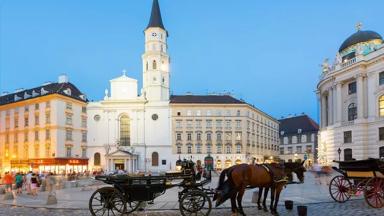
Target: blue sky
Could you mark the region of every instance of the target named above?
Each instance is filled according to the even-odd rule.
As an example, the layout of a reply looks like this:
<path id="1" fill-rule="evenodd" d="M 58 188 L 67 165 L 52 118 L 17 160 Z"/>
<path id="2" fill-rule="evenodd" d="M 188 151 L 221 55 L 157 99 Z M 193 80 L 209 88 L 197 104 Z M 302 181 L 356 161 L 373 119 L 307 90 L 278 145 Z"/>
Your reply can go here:
<path id="1" fill-rule="evenodd" d="M 354 25 L 360 20 L 363 24 L 363 30 L 373 30 L 384 35 L 382 11 L 384 7 L 384 1 L 361 1 L 355 0 L 334 1 L 330 0 L 316 1 L 267 1 L 245 0 L 232 1 L 226 0 L 160 0 L 164 25 L 169 32 L 169 53 L 171 57 L 171 89 L 174 94 L 181 94 L 191 92 L 198 94 L 230 92 L 277 118 L 290 114 L 306 112 L 317 121 L 318 115 L 315 91 L 318 80 L 322 60 L 327 57 L 333 59 L 341 43 L 355 31 Z M 121 75 L 123 69 L 127 69 L 127 75 L 142 81 L 141 58 L 144 48 L 143 32 L 149 20 L 152 0 L 116 0 L 112 1 L 90 0 L 0 0 L 0 91 L 13 91 L 18 88 L 31 88 L 39 85 L 46 81 L 56 81 L 59 74 L 66 73 L 71 81 L 87 94 L 91 100 L 100 100 L 109 84 L 108 80 Z"/>

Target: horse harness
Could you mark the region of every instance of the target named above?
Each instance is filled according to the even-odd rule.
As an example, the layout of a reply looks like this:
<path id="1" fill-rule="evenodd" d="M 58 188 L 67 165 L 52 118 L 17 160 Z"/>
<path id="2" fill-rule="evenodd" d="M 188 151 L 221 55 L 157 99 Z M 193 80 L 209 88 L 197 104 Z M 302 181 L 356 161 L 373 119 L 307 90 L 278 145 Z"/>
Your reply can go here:
<path id="1" fill-rule="evenodd" d="M 269 164 L 261 164 L 261 165 L 267 172 L 270 176 L 273 181 L 274 184 L 285 183 L 289 182 L 288 181 L 286 176 L 281 176 L 279 179 L 279 176 L 275 176 L 275 175 L 271 168 Z M 285 167 L 284 169 L 283 167 L 283 173 L 284 171 Z"/>

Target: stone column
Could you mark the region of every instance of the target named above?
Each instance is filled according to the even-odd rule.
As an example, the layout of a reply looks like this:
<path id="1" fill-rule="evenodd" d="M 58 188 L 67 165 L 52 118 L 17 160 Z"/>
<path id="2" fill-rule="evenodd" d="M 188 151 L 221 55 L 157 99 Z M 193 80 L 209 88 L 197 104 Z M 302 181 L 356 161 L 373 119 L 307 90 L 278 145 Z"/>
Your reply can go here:
<path id="1" fill-rule="evenodd" d="M 329 88 L 328 105 L 328 124 L 331 125 L 333 124 L 333 88 L 331 88 L 333 87 Z"/>
<path id="2" fill-rule="evenodd" d="M 321 95 L 321 124 L 323 128 L 326 127 L 326 117 L 327 119 L 326 112 L 326 108 L 327 104 L 326 103 L 325 96 L 323 95 Z"/>
<path id="3" fill-rule="evenodd" d="M 364 78 L 362 74 L 358 74 L 356 80 L 357 78 L 357 118 L 360 119 L 364 118 L 364 89 L 363 80 Z"/>
<path id="4" fill-rule="evenodd" d="M 342 95 L 342 83 L 338 82 L 336 86 L 336 121 L 337 123 L 341 123 L 342 119 L 342 106 L 343 102 Z"/>

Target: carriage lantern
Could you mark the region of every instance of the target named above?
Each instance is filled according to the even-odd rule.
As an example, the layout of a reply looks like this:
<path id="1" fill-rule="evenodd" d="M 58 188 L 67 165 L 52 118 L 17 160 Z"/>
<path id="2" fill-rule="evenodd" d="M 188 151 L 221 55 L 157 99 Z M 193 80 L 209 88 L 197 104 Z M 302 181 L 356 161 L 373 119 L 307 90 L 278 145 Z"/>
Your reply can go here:
<path id="1" fill-rule="evenodd" d="M 339 160 L 340 162 L 340 158 L 341 150 L 339 147 L 337 151 L 338 152 Z"/>
<path id="2" fill-rule="evenodd" d="M 176 170 L 180 171 L 182 166 L 182 160 L 179 158 L 176 162 Z"/>

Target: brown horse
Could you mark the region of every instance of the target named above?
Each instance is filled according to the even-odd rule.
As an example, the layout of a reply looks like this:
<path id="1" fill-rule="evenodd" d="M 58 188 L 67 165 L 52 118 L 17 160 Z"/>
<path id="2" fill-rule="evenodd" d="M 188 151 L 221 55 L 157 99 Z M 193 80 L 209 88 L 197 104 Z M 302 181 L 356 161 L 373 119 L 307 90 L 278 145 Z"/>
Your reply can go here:
<path id="1" fill-rule="evenodd" d="M 271 213 L 277 214 L 276 209 L 280 194 L 285 184 L 285 181 L 275 181 L 275 180 L 284 178 L 286 176 L 292 176 L 292 172 L 294 172 L 302 183 L 303 182 L 305 169 L 302 163 L 287 163 L 283 165 L 273 164 L 275 165 L 254 165 L 242 164 L 233 166 L 222 171 L 213 201 L 216 200 L 216 206 L 217 206 L 224 202 L 226 199 L 231 198 L 231 205 L 233 213 L 239 212 L 240 214 L 245 215 L 241 203 L 246 188 L 254 188 L 256 187 L 271 188 Z M 238 203 L 239 208 L 236 207 L 236 198 Z M 227 175 L 228 180 L 224 181 Z M 231 187 L 231 191 L 227 189 Z"/>
<path id="2" fill-rule="evenodd" d="M 276 183 L 271 185 L 271 187 L 267 187 L 263 188 L 264 187 L 259 187 L 257 205 L 259 210 L 263 209 L 264 211 L 268 211 L 266 204 L 266 200 L 268 193 L 269 189 L 272 188 L 271 192 L 271 197 L 273 194 L 277 197 L 276 188 L 273 188 L 274 187 Z M 284 175 L 286 175 L 288 183 L 289 184 L 293 183 L 293 179 L 292 172 L 294 171 L 298 173 L 297 175 L 301 183 L 304 181 L 304 177 L 305 176 L 301 175 L 300 168 L 301 170 L 299 163 L 295 163 L 289 162 L 284 164 L 284 166 L 286 170 Z M 284 186 L 286 184 L 282 182 L 278 182 L 278 184 L 284 184 L 282 185 L 276 185 L 278 186 L 277 188 L 280 189 L 280 186 Z M 264 191 L 264 195 L 262 205 L 261 207 L 261 198 L 263 194 L 263 190 Z M 273 200 L 272 198 L 271 201 L 271 205 L 272 207 Z M 276 166 L 275 164 L 271 164 L 272 166 Z M 279 201 L 277 200 L 276 204 Z M 275 205 L 275 209 L 276 211 L 276 207 Z"/>

